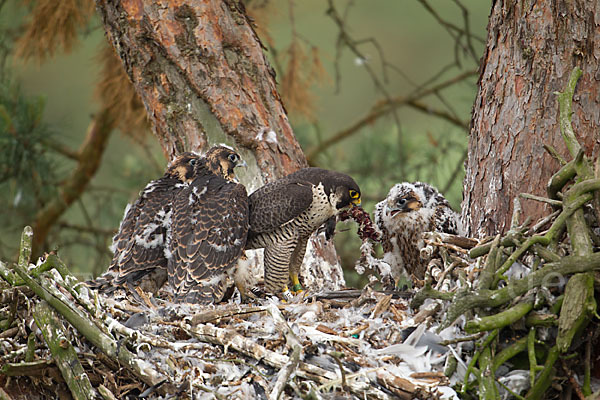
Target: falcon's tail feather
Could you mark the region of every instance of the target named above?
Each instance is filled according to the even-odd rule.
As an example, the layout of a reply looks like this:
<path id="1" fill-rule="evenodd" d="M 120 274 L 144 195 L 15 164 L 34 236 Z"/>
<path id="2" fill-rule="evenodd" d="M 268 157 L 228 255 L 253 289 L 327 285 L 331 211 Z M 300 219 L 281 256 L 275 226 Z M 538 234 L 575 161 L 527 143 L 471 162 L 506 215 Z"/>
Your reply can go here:
<path id="1" fill-rule="evenodd" d="M 110 270 L 93 280 L 85 282 L 87 286 L 101 293 L 110 294 L 114 293 L 117 289 L 122 288 L 134 287 L 139 286 L 145 292 L 149 292 L 153 294 L 157 293 L 159 289 L 163 286 L 167 279 L 167 272 L 165 268 L 157 267 L 134 271 L 122 276 Z"/>
<path id="2" fill-rule="evenodd" d="M 223 281 L 215 285 L 209 286 L 197 285 L 193 286 L 186 294 L 178 294 L 175 299 L 176 302 L 183 302 L 195 304 L 205 305 L 217 303 L 222 300 L 225 289 L 225 282 Z"/>
<path id="3" fill-rule="evenodd" d="M 85 283 L 89 288 L 94 289 L 101 293 L 111 294 L 119 287 L 115 285 L 115 279 L 118 277 L 111 272 L 113 271 L 109 271 L 104 274 L 94 279 L 86 281 Z"/>

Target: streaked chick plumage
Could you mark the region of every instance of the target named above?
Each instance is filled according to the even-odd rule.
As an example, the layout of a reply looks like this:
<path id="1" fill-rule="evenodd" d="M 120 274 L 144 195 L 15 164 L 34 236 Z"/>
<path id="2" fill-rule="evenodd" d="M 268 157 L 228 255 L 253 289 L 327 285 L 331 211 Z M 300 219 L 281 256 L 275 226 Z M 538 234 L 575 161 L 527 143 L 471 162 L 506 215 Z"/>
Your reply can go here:
<path id="1" fill-rule="evenodd" d="M 198 172 L 193 181 L 174 199 L 172 228 L 167 237 L 169 282 L 176 294 L 176 300 L 192 303 L 208 304 L 220 301 L 233 275 L 235 264 L 242 254 L 246 243 L 248 228 L 248 196 L 244 186 L 227 180 L 207 170 Z"/>
<path id="2" fill-rule="evenodd" d="M 375 205 L 375 223 L 382 233 L 383 260 L 390 265 L 392 277 L 397 283 L 401 276 L 407 273 L 413 275 L 419 279 L 423 279 L 426 271 L 428 260 L 422 257 L 420 251 L 425 245 L 422 235 L 426 232 L 442 232 L 456 234 L 462 234 L 459 215 L 451 208 L 449 203 L 437 189 L 427 183 L 419 182 L 410 183 L 404 182 L 393 186 L 384 200 Z"/>
<path id="3" fill-rule="evenodd" d="M 120 287 L 125 287 L 132 291 L 139 287 L 146 292 L 156 293 L 167 280 L 169 259 L 174 252 L 167 242 L 174 243 L 171 229 L 174 220 L 180 221 L 186 212 L 180 208 L 174 209 L 175 200 L 184 196 L 189 196 L 189 192 L 194 185 L 195 178 L 209 174 L 226 181 L 233 178 L 233 168 L 241 162 L 239 155 L 229 147 L 215 146 L 208 151 L 204 157 L 192 152 L 182 153 L 173 160 L 162 177 L 149 183 L 134 203 L 126 208 L 124 217 L 111 247 L 114 253 L 111 263 L 106 273 L 92 281 L 86 282 L 90 286 L 108 294 Z"/>

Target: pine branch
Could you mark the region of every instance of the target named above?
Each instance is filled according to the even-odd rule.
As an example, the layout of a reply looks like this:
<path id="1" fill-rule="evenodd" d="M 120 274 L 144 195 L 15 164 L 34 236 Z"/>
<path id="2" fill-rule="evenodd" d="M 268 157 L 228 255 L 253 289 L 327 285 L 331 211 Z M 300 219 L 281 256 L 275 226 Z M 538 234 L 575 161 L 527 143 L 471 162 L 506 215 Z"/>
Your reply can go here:
<path id="1" fill-rule="evenodd" d="M 79 198 L 98 169 L 105 149 L 114 124 L 106 110 L 97 115 L 89 125 L 87 135 L 78 152 L 79 156 L 77 165 L 70 175 L 61 185 L 55 198 L 48 202 L 46 206 L 38 212 L 32 225 L 34 233 L 33 254 L 37 256 L 41 253 L 49 231 L 59 218 L 68 208 L 71 204 Z"/>
<path id="2" fill-rule="evenodd" d="M 430 110 L 422 103 L 417 100 L 435 93 L 475 75 L 478 72 L 474 70 L 465 72 L 443 82 L 405 97 L 386 98 L 377 102 L 368 114 L 349 127 L 333 135 L 312 148 L 308 149 L 306 153 L 309 164 L 314 165 L 317 156 L 331 147 L 355 134 L 363 128 L 373 123 L 380 118 L 386 115 L 398 107 L 403 106 L 410 106 L 421 111 L 431 112 L 435 115 L 452 123 L 462 128 L 466 128 L 467 123 L 459 120 L 447 113 L 440 110 L 434 111 Z"/>

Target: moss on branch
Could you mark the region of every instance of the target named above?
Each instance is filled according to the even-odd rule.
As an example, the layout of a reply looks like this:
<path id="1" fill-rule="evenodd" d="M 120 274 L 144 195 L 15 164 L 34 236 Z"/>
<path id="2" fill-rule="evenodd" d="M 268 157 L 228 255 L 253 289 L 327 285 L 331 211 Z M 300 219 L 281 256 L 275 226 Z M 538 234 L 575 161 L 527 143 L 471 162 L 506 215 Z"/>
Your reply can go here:
<path id="1" fill-rule="evenodd" d="M 77 357 L 77 353 L 67 338 L 61 322 L 56 312 L 44 301 L 37 303 L 34 314 L 36 323 L 40 329 L 56 363 L 75 400 L 92 399 L 96 398 L 97 394 L 91 384 L 89 379 Z"/>
<path id="2" fill-rule="evenodd" d="M 485 307 L 498 307 L 511 301 L 516 297 L 523 295 L 530 289 L 545 285 L 554 286 L 554 281 L 557 277 L 596 270 L 600 270 L 600 253 L 596 253 L 585 256 L 568 256 L 556 262 L 546 264 L 544 267 L 533 272 L 524 278 L 511 282 L 506 286 L 500 289 L 494 290 L 483 290 L 459 292 L 455 295 L 447 313 L 446 319 L 440 327 L 440 330 L 448 326 L 461 315 L 471 309 Z"/>
<path id="3" fill-rule="evenodd" d="M 515 306 L 494 315 L 468 320 L 465 326 L 465 331 L 468 333 L 475 333 L 505 327 L 523 318 L 527 313 L 533 309 L 533 301 L 518 302 Z"/>

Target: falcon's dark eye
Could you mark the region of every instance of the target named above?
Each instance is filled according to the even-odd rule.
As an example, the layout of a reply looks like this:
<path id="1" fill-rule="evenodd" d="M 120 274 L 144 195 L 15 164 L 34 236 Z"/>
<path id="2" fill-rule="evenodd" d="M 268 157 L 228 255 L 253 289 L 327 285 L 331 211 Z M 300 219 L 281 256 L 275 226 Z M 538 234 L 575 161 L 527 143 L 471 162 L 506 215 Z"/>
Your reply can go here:
<path id="1" fill-rule="evenodd" d="M 398 205 L 403 206 L 406 204 L 407 200 L 404 198 L 402 198 L 398 200 Z"/>
<path id="2" fill-rule="evenodd" d="M 359 198 L 361 194 L 356 191 L 352 189 L 350 189 L 349 192 L 350 198 L 355 199 Z"/>
<path id="3" fill-rule="evenodd" d="M 197 159 L 191 159 L 189 162 L 189 163 L 191 166 L 195 166 L 197 162 Z"/>
<path id="4" fill-rule="evenodd" d="M 235 163 L 237 162 L 239 158 L 237 154 L 230 154 L 228 157 L 229 161 L 233 162 L 231 163 Z"/>

